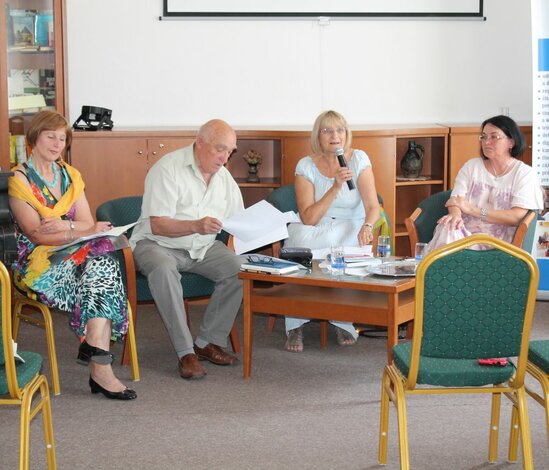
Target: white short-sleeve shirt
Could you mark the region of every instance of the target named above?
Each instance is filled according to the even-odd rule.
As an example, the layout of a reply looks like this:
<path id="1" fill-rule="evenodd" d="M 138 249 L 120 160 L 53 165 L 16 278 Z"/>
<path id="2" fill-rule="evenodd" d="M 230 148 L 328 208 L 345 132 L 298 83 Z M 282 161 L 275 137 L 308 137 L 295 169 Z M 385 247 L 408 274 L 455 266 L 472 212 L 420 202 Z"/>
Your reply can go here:
<path id="1" fill-rule="evenodd" d="M 195 161 L 194 144 L 165 155 L 150 169 L 145 180 L 145 189 L 140 219 L 134 230 L 130 241 L 133 247 L 139 240 L 150 239 L 165 247 L 187 250 L 193 259 L 202 259 L 206 251 L 215 242 L 216 234 L 194 234 L 178 237 L 166 237 L 153 234 L 150 225 L 150 216 L 167 217 L 179 220 L 197 220 L 207 216 L 216 218 L 222 221 L 240 211 L 244 208 L 240 189 L 229 171 L 224 166 L 212 176 L 207 186 Z"/>

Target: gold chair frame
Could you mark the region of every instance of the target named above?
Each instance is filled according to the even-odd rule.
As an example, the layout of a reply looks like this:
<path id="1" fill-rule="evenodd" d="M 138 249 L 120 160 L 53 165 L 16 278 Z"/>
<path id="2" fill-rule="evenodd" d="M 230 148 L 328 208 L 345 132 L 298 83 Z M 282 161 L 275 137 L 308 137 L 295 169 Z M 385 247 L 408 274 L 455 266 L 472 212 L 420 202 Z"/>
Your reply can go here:
<path id="1" fill-rule="evenodd" d="M 501 395 L 505 394 L 513 404 L 512 418 L 519 423 L 515 428 L 515 443 L 520 430 L 521 438 L 524 470 L 533 469 L 533 463 L 526 395 L 525 378 L 528 356 L 529 337 L 534 313 L 539 277 L 538 267 L 534 259 L 525 251 L 507 243 L 486 235 L 474 235 L 445 246 L 432 252 L 419 264 L 416 275 L 416 296 L 413 339 L 412 343 L 410 369 L 407 377 L 393 364 L 386 366 L 383 373 L 382 386 L 378 459 L 382 465 L 387 463 L 389 411 L 389 402 L 393 403 L 397 409 L 398 432 L 400 451 L 400 468 L 404 470 L 410 468 L 405 397 L 409 395 L 452 394 L 492 394 L 492 400 L 488 458 L 489 462 L 496 462 L 497 456 Z M 432 263 L 448 255 L 476 244 L 488 244 L 522 260 L 528 267 L 531 273 L 525 313 L 520 351 L 516 365 L 515 375 L 507 384 L 479 387 L 456 387 L 436 388 L 427 386 L 417 387 L 423 327 L 424 281 L 426 272 Z M 508 457 L 510 461 L 517 461 L 516 449 L 510 444 Z"/>
<path id="2" fill-rule="evenodd" d="M 30 440 L 30 426 L 33 419 L 42 411 L 47 464 L 49 470 L 56 470 L 56 459 L 50 396 L 47 381 L 44 375 L 38 373 L 21 389 L 18 383 L 13 348 L 11 301 L 11 291 L 10 277 L 4 265 L 0 263 L 1 302 L 2 314 L 2 328 L 6 375 L 9 393 L 9 397 L 0 397 L 0 405 L 19 406 L 21 410 L 20 425 L 20 447 L 19 470 L 28 470 L 29 466 Z M 33 398 L 38 397 L 33 404 Z"/>

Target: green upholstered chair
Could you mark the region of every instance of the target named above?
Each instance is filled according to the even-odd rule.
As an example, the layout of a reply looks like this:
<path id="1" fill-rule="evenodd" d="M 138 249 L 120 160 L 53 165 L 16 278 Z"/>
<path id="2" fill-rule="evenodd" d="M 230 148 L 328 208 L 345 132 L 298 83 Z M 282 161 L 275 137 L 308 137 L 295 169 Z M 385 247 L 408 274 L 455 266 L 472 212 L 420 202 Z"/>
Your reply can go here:
<path id="1" fill-rule="evenodd" d="M 140 217 L 142 201 L 142 196 L 129 196 L 108 201 L 97 207 L 96 215 L 97 221 L 109 221 L 115 226 L 123 226 L 137 221 Z M 124 267 L 123 272 L 126 282 L 128 293 L 128 299 L 134 313 L 134 322 L 137 317 L 137 303 L 142 302 L 153 302 L 153 297 L 149 288 L 147 278 L 136 270 L 131 248 L 121 250 L 121 259 Z M 183 287 L 185 308 L 189 322 L 188 314 L 189 302 L 210 298 L 215 288 L 214 282 L 198 274 L 182 272 L 181 281 Z M 230 334 L 232 346 L 235 353 L 240 353 L 240 343 L 237 329 L 234 324 Z M 216 238 L 226 243 L 230 243 L 229 235 L 223 231 Z M 125 350 L 123 363 L 127 362 Z M 128 232 L 128 237 L 131 236 L 131 228 Z"/>
<path id="2" fill-rule="evenodd" d="M 449 213 L 445 205 L 451 194 L 451 190 L 433 194 L 422 201 L 410 216 L 404 220 L 408 234 L 410 246 L 410 253 L 414 253 L 416 243 L 421 242 L 428 243 L 432 239 L 438 220 Z M 535 231 L 535 227 L 536 211 L 528 211 L 517 227 L 512 242 L 514 246 L 521 247 L 530 253 L 532 248 Z"/>
<path id="3" fill-rule="evenodd" d="M 270 203 L 275 207 L 282 212 L 287 212 L 291 211 L 298 213 L 294 184 L 289 184 L 275 189 L 266 197 L 266 201 Z M 375 225 L 374 229 L 377 234 L 391 235 L 390 223 L 384 210 L 382 209 L 381 219 Z M 327 344 L 327 321 L 323 320 L 320 322 L 321 330 L 320 334 L 321 338 L 321 346 L 324 350 Z M 272 243 L 272 248 L 273 256 L 279 257 L 283 241 Z M 273 331 L 276 320 L 276 315 L 270 315 L 267 326 L 269 331 Z M 377 237 L 374 233 L 374 253 L 376 248 Z M 378 194 L 378 202 L 383 205 L 383 198 Z M 393 247 L 391 247 L 391 253 L 394 252 Z"/>
<path id="4" fill-rule="evenodd" d="M 0 263 L 0 303 L 1 307 L 0 368 L 0 406 L 19 406 L 21 411 L 20 422 L 20 440 L 19 469 L 29 469 L 30 433 L 30 427 L 32 420 L 42 411 L 42 419 L 46 452 L 47 468 L 51 470 L 56 469 L 56 459 L 49 389 L 45 376 L 40 374 L 42 363 L 42 358 L 39 354 L 32 352 L 18 351 L 18 355 L 23 358 L 24 362 L 17 360 L 14 354 L 11 318 L 11 285 L 9 275 L 4 265 Z M 4 432 L 2 438 L 5 442 L 10 436 Z M 3 419 L 8 418 L 5 414 Z"/>
<path id="5" fill-rule="evenodd" d="M 387 461 L 389 406 L 392 401 L 397 411 L 401 469 L 409 469 L 409 461 L 406 408 L 406 396 L 413 395 L 480 393 L 491 394 L 492 402 L 488 460 L 495 463 L 497 457 L 498 435 L 501 394 L 511 397 L 513 412 L 520 425 L 524 469 L 533 469 L 525 386 L 525 379 L 530 332 L 534 312 L 539 273 L 535 260 L 524 250 L 486 235 L 474 235 L 437 249 L 426 256 L 417 268 L 414 331 L 412 341 L 400 343 L 393 347 L 393 363 L 385 367 L 382 378 L 382 388 L 379 445 L 379 462 L 384 465 Z M 517 357 L 504 367 L 479 365 L 478 359 Z M 481 251 L 468 249 L 475 244 L 488 244 L 493 249 Z M 442 419 L 452 420 L 453 416 L 441 414 Z M 509 461 L 513 457 L 509 447 Z"/>

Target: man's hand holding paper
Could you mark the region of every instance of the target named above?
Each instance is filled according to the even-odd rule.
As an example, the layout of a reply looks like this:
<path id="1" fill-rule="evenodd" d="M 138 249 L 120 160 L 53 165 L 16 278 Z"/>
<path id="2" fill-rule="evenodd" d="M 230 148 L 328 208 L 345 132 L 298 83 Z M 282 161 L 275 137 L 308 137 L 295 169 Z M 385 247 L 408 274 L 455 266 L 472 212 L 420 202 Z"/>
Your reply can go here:
<path id="1" fill-rule="evenodd" d="M 287 238 L 288 234 L 286 226 L 289 222 L 299 221 L 297 215 L 293 212 L 282 213 L 277 209 L 266 201 L 263 200 L 225 220 L 223 224 L 223 229 L 234 236 L 234 245 L 236 254 L 241 254 L 277 241 Z"/>

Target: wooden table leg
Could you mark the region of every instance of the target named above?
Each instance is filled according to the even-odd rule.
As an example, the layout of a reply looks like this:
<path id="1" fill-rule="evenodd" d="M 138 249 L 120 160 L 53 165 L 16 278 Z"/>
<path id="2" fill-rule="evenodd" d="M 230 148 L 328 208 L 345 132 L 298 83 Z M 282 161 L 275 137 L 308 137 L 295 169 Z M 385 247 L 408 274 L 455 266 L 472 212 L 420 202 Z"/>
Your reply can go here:
<path id="1" fill-rule="evenodd" d="M 252 350 L 253 316 L 251 309 L 251 298 L 253 281 L 246 278 L 243 282 L 243 379 L 248 380 L 251 374 Z"/>

